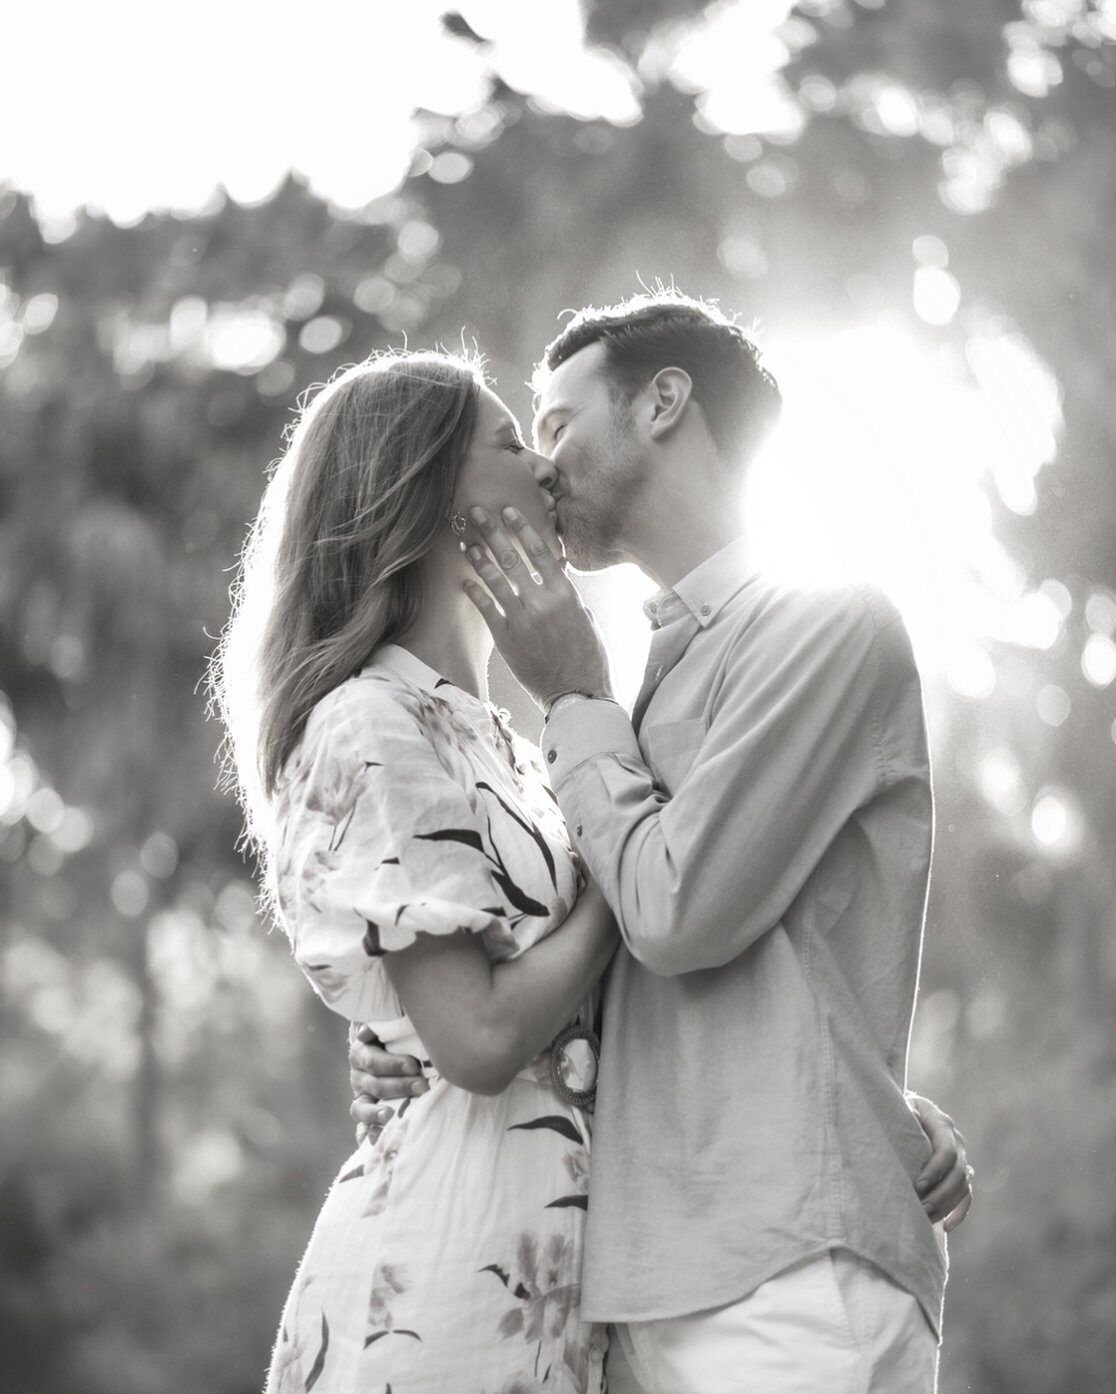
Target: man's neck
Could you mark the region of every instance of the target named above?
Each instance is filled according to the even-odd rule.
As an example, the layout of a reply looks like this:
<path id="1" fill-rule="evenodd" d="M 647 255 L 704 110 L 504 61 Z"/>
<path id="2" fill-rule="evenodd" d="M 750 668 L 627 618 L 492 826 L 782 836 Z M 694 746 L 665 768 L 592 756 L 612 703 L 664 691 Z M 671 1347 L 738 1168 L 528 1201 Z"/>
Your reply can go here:
<path id="1" fill-rule="evenodd" d="M 644 518 L 628 549 L 631 559 L 664 590 L 670 590 L 684 577 L 724 548 L 741 537 L 745 530 L 739 496 L 716 496 L 711 494 L 697 507 L 689 498 L 685 501 L 673 500 L 673 506 L 656 508 L 653 514 Z"/>

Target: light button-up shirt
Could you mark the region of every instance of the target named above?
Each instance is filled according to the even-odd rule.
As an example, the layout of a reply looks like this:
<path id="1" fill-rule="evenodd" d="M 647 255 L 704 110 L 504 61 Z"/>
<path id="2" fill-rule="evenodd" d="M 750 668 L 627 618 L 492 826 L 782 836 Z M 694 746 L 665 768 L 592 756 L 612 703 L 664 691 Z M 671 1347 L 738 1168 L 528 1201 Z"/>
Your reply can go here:
<path id="1" fill-rule="evenodd" d="M 930 773 L 919 678 L 905 630 L 891 602 L 869 587 L 793 590 L 751 571 L 742 541 L 704 562 L 657 603 L 646 677 L 631 718 L 615 704 L 588 700 L 559 709 L 542 734 L 551 781 L 580 851 L 616 914 L 624 941 L 607 978 L 583 1296 L 587 1320 L 639 1320 L 697 1311 L 736 1300 L 798 1260 L 844 1246 L 872 1262 L 917 1297 L 937 1330 L 945 1275 L 945 1258 L 912 1185 L 931 1149 L 904 1096 L 909 1029 L 916 991 L 932 838 Z"/>

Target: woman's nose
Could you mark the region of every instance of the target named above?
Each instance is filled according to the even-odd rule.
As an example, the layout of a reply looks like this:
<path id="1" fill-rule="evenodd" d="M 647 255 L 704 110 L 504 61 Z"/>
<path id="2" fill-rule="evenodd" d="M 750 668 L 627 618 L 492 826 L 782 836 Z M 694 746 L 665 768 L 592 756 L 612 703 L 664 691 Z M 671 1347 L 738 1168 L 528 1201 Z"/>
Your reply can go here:
<path id="1" fill-rule="evenodd" d="M 539 487 L 547 491 L 551 491 L 557 479 L 557 472 L 551 459 L 531 451 L 531 465 L 535 479 Z"/>

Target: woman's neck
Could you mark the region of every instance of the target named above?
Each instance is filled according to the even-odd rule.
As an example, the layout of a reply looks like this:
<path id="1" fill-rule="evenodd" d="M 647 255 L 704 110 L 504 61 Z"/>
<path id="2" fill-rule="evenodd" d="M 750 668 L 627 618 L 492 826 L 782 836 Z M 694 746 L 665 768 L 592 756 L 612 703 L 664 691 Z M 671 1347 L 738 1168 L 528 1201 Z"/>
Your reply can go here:
<path id="1" fill-rule="evenodd" d="M 429 567 L 423 578 L 423 606 L 416 622 L 395 641 L 455 685 L 484 701 L 488 699 L 487 669 L 492 646 L 491 636 L 481 616 L 463 592 L 459 564 L 451 568 Z"/>

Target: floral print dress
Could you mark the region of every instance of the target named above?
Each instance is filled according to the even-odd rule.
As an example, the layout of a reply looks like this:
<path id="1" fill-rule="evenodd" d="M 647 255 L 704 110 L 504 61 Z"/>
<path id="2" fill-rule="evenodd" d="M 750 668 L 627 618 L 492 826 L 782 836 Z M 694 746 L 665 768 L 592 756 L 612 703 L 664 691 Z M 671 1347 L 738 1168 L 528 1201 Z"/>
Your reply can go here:
<path id="1" fill-rule="evenodd" d="M 370 1022 L 388 1048 L 420 1058 L 431 1091 L 402 1104 L 375 1144 L 366 1142 L 343 1164 L 325 1200 L 284 1309 L 267 1385 L 272 1394 L 600 1394 L 605 1332 L 579 1319 L 581 1249 L 588 1190 L 588 1119 L 553 1092 L 546 1053 L 530 1063 L 498 1097 L 474 1095 L 449 1084 L 435 1072 L 385 973 L 384 955 L 413 943 L 417 934 L 477 933 L 494 962 L 524 953 L 563 921 L 578 893 L 578 865 L 535 749 L 509 733 L 496 710 L 447 682 L 406 650 L 392 644 L 315 707 L 276 796 L 273 847 L 280 915 L 298 963 L 323 1001 L 352 1022 Z"/>

